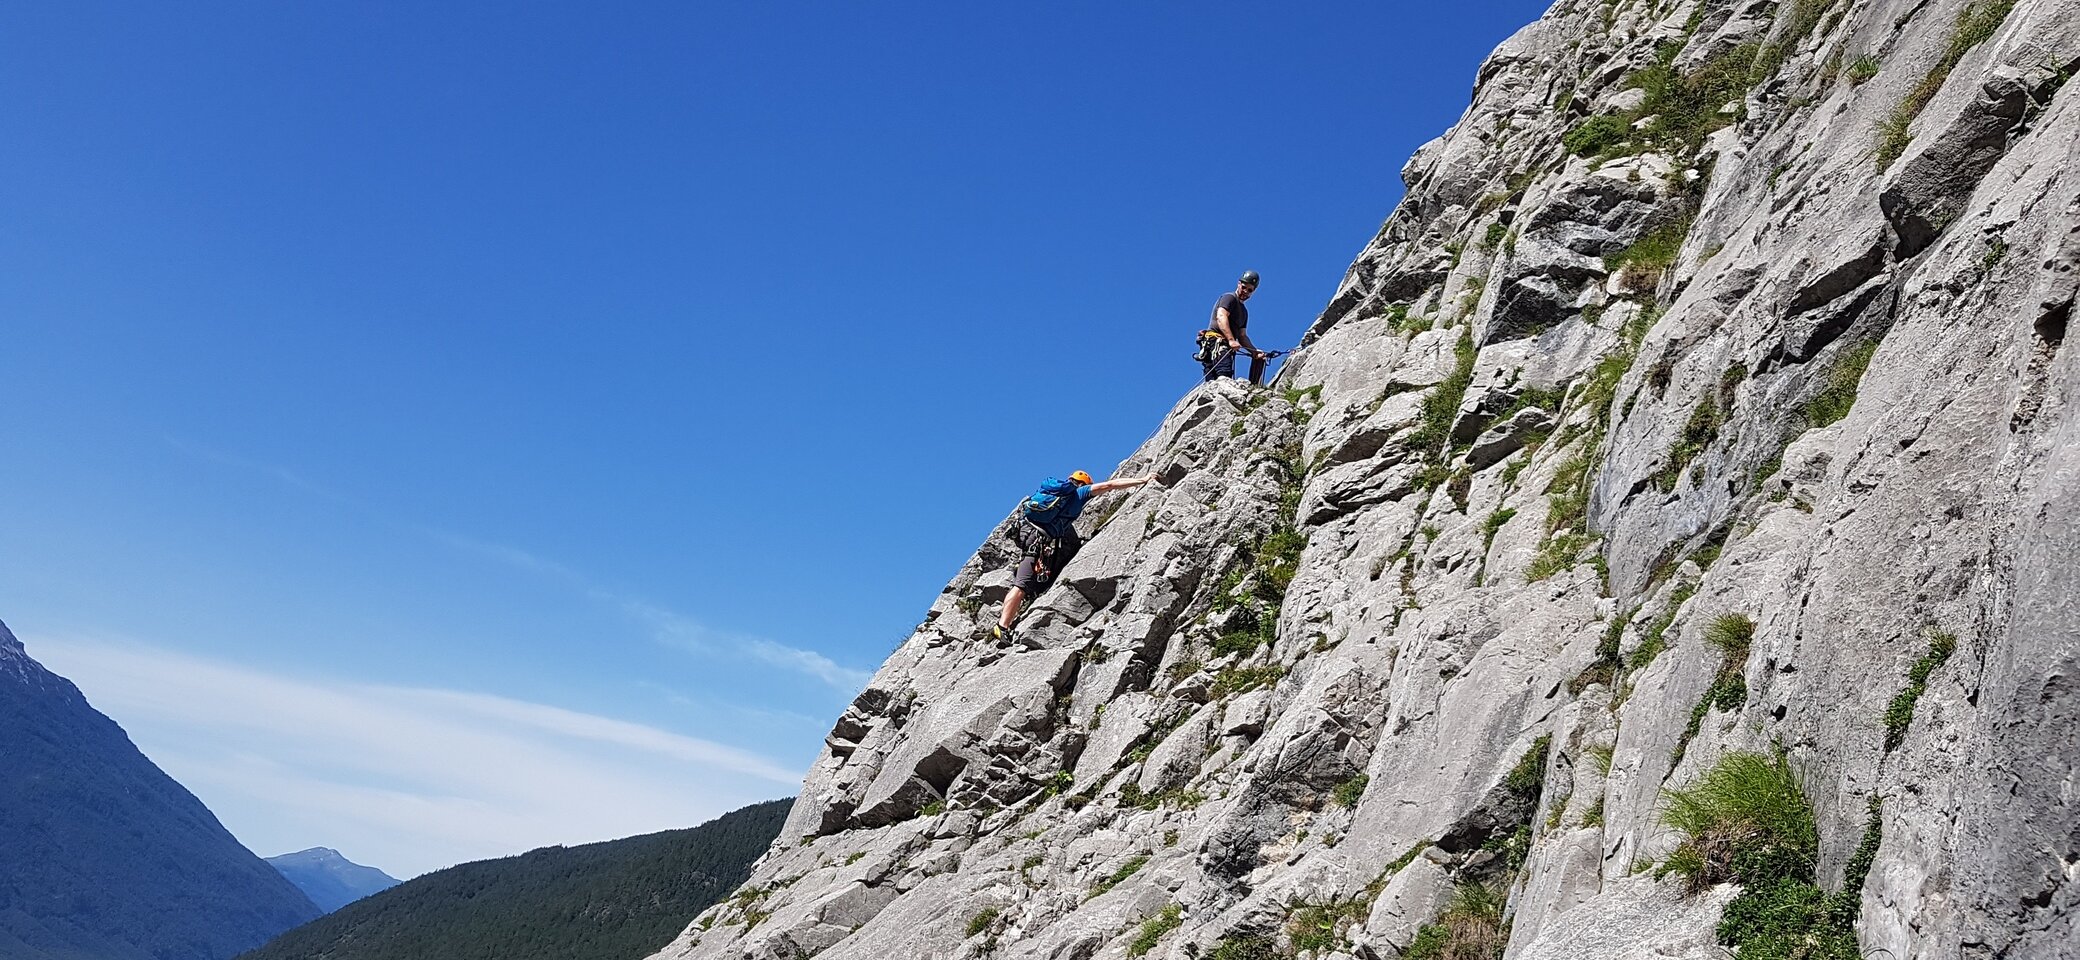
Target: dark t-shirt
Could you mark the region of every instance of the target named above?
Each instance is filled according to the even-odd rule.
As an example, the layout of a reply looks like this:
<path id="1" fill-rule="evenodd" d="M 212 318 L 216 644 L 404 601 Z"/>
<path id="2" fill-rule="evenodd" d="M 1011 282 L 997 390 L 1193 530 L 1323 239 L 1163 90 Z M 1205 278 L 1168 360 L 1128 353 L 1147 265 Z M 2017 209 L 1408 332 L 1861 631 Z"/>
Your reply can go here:
<path id="1" fill-rule="evenodd" d="M 1224 307 L 1228 312 L 1231 332 L 1238 334 L 1247 328 L 1248 312 L 1245 304 L 1232 291 L 1221 295 L 1209 320 L 1208 329 L 1219 331 L 1218 323 L 1219 311 Z"/>

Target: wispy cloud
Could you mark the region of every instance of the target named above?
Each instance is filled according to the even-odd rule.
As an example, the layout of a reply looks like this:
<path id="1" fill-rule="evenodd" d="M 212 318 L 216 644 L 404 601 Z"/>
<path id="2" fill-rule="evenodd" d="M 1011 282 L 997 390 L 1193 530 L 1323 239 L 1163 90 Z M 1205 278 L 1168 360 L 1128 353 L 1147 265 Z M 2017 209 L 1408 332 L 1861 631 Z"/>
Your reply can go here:
<path id="1" fill-rule="evenodd" d="M 848 691 L 858 691 L 872 678 L 870 673 L 841 666 L 819 653 L 790 647 L 767 640 L 754 638 L 743 641 L 743 648 L 760 660 L 778 666 L 803 672 L 816 677 L 834 687 Z"/>
<path id="2" fill-rule="evenodd" d="M 332 502 L 350 505 L 369 512 L 366 506 L 339 492 L 316 482 L 287 467 L 243 457 L 210 448 L 176 436 L 164 435 L 164 441 L 185 455 L 208 462 L 268 476 L 284 484 Z"/>
<path id="3" fill-rule="evenodd" d="M 842 692 L 855 693 L 871 678 L 871 672 L 842 666 L 821 653 L 792 646 L 768 638 L 716 630 L 698 620 L 603 585 L 577 569 L 523 549 L 388 517 L 373 507 L 310 480 L 288 468 L 228 454 L 170 436 L 165 440 L 183 453 L 215 463 L 262 474 L 332 502 L 343 504 L 382 522 L 406 529 L 457 551 L 553 580 L 641 625 L 655 641 L 704 656 L 734 656 L 810 676 Z"/>
<path id="4" fill-rule="evenodd" d="M 471 554 L 528 572 L 547 575 L 568 580 L 574 583 L 584 583 L 584 578 L 573 569 L 516 547 L 493 543 L 430 527 L 416 527 L 419 533 L 458 551 Z"/>
<path id="5" fill-rule="evenodd" d="M 794 710 L 732 702 L 708 702 L 692 697 L 673 686 L 648 680 L 638 680 L 635 687 L 653 692 L 665 702 L 683 708 L 720 709 L 734 719 L 730 721 L 754 724 L 762 728 L 796 727 L 819 732 L 828 727 L 829 717 L 811 716 Z"/>
<path id="6" fill-rule="evenodd" d="M 593 588 L 587 592 L 593 599 L 613 607 L 626 617 L 642 625 L 658 642 L 694 653 L 710 654 L 733 642 L 731 638 L 693 619 L 642 600 L 625 597 L 603 589 Z"/>
<path id="7" fill-rule="evenodd" d="M 846 693 L 858 692 L 871 678 L 871 672 L 841 666 L 820 653 L 789 646 L 764 638 L 718 631 L 687 617 L 642 601 L 619 596 L 606 591 L 594 591 L 594 598 L 614 605 L 629 617 L 647 626 L 657 641 L 696 653 L 707 654 L 726 651 L 778 667 L 806 674 Z"/>
<path id="8" fill-rule="evenodd" d="M 794 791 L 800 772 L 752 752 L 632 722 L 518 700 L 462 691 L 330 682 L 279 675 L 142 645 L 25 636 L 32 654 L 79 685 L 94 705 L 138 733 L 139 748 L 206 801 L 241 839 L 264 856 L 321 844 L 403 876 L 466 860 L 517 853 L 545 844 L 586 842 L 691 825 L 741 804 Z"/>

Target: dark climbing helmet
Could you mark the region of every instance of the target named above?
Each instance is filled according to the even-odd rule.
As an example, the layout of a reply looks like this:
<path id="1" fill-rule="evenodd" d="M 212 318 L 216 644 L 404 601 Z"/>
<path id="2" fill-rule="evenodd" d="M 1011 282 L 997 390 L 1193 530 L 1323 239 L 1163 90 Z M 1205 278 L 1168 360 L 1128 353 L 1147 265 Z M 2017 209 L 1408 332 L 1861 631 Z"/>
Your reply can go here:
<path id="1" fill-rule="evenodd" d="M 1253 270 L 1245 270 L 1238 281 L 1253 286 L 1259 285 L 1260 280 L 1259 274 Z"/>

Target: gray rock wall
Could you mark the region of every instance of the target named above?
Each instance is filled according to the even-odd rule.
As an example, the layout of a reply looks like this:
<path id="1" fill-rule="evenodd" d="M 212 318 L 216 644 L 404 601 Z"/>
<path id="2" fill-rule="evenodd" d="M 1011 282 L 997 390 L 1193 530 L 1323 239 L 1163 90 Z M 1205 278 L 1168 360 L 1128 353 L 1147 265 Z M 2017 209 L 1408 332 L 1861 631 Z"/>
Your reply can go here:
<path id="1" fill-rule="evenodd" d="M 1866 879 L 1846 891 L 1858 952 L 1891 957 L 2080 957 L 2073 910 L 2080 870 L 2080 636 L 2074 359 L 2061 348 L 2080 273 L 2080 108 L 2060 84 L 2080 62 L 2080 0 L 1561 2 L 1487 59 L 1465 118 L 1403 167 L 1408 190 L 1270 390 L 1210 384 L 1189 393 L 1120 472 L 1164 477 L 1096 510 L 1089 546 L 1024 621 L 1033 649 L 980 639 L 1005 589 L 1009 546 L 994 532 L 835 727 L 782 836 L 738 896 L 704 914 L 660 958 L 1401 956 L 1485 887 L 1503 899 L 1497 949 L 1512 957 L 1725 956 L 1715 930 L 1735 886 L 1691 892 L 1652 869 L 1677 847 L 1664 799 L 1733 751 L 1784 752 L 1818 819 L 1820 887 L 1841 890 L 1875 800 L 1882 837 Z M 1894 702 L 1939 636 L 1955 642 L 1904 717 Z M 1744 656 L 1706 642 L 1707 626 L 1736 613 L 1756 625 Z"/>

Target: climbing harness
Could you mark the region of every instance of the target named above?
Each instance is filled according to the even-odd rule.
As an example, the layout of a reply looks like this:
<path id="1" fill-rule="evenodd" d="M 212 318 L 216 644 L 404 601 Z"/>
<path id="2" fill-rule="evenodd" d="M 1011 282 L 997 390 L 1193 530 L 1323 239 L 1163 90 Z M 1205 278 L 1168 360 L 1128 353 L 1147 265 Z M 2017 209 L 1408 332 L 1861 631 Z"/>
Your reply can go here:
<path id="1" fill-rule="evenodd" d="M 1195 342 L 1196 346 L 1193 359 L 1203 365 L 1210 365 L 1218 360 L 1223 341 L 1221 334 L 1215 330 L 1201 330 L 1197 335 Z M 1268 360 L 1289 354 L 1291 350 L 1264 351 L 1264 359 Z M 1237 356 L 1243 355 L 1237 350 Z"/>

